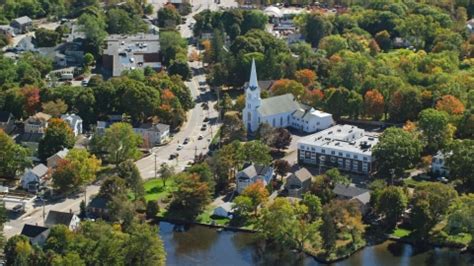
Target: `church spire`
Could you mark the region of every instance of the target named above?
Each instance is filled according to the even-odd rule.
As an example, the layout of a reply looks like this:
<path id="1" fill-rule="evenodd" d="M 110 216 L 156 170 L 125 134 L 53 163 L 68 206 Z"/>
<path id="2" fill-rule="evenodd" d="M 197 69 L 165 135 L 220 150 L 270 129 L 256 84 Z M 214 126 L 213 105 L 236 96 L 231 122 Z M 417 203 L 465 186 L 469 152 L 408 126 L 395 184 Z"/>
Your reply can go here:
<path id="1" fill-rule="evenodd" d="M 249 87 L 252 91 L 253 90 L 257 88 L 258 88 L 258 82 L 256 68 L 255 61 L 256 60 L 252 59 L 251 74 L 250 73 Z"/>

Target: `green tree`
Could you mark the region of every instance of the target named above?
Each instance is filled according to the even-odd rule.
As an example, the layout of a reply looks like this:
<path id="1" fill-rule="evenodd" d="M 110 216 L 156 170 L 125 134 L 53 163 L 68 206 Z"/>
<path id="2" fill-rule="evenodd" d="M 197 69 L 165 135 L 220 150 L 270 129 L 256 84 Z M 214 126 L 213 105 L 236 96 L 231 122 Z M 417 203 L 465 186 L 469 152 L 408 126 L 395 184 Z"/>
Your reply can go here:
<path id="1" fill-rule="evenodd" d="M 330 179 L 333 184 L 337 184 L 348 185 L 352 182 L 351 181 L 348 176 L 341 174 L 339 170 L 336 168 L 331 168 L 325 172 L 325 176 L 326 176 Z"/>
<path id="2" fill-rule="evenodd" d="M 139 158 L 140 152 L 138 148 L 142 141 L 140 136 L 135 133 L 134 132 L 131 125 L 127 123 L 114 123 L 111 127 L 107 129 L 103 138 L 103 142 L 101 144 L 102 148 L 106 151 L 107 155 L 107 162 L 113 163 L 117 165 L 122 162 L 130 159 L 134 160 Z"/>
<path id="3" fill-rule="evenodd" d="M 176 60 L 172 60 L 170 64 L 168 69 L 168 73 L 171 75 L 179 75 L 181 76 L 183 80 L 187 80 L 191 78 L 192 73 L 187 61 L 184 59 L 174 59 Z"/>
<path id="4" fill-rule="evenodd" d="M 51 30 L 42 28 L 39 28 L 35 33 L 35 37 L 36 43 L 38 47 L 54 47 L 59 41 L 60 36 L 59 35 L 56 31 Z"/>
<path id="5" fill-rule="evenodd" d="M 322 245 L 326 252 L 326 254 L 330 254 L 334 249 L 336 245 L 337 235 L 337 230 L 336 226 L 334 222 L 334 219 L 328 211 L 324 210 L 322 214 L 322 222 L 320 230 L 322 239 Z"/>
<path id="6" fill-rule="evenodd" d="M 422 146 L 419 140 L 415 136 L 410 133 L 398 128 L 391 127 L 384 131 L 384 132 L 380 137 L 379 141 L 375 146 L 373 150 L 373 156 L 379 160 L 375 166 L 378 176 L 388 178 L 393 181 L 392 177 L 403 177 L 404 171 L 411 167 L 420 159 L 420 155 L 422 150 Z"/>
<path id="7" fill-rule="evenodd" d="M 401 217 L 407 206 L 407 198 L 402 188 L 393 186 L 389 186 L 383 189 L 378 197 L 376 207 L 377 213 L 378 213 L 384 216 L 385 223 L 388 225 L 390 229 L 394 228 Z"/>
<path id="8" fill-rule="evenodd" d="M 257 164 L 266 165 L 270 163 L 272 159 L 270 155 L 270 149 L 263 143 L 257 140 L 253 141 L 247 142 L 243 145 L 243 149 L 242 151 L 245 156 L 245 161 L 252 162 Z"/>
<path id="9" fill-rule="evenodd" d="M 0 128 L 0 176 L 7 178 L 13 178 L 27 167 L 31 165 L 31 163 L 28 158 L 28 150 L 17 144 L 2 130 Z"/>
<path id="10" fill-rule="evenodd" d="M 251 197 L 240 195 L 234 199 L 234 214 L 236 218 L 236 219 L 240 219 L 244 221 L 247 221 L 250 217 L 253 212 L 253 205 Z"/>
<path id="11" fill-rule="evenodd" d="M 320 43 L 319 44 L 319 49 L 323 49 L 327 52 L 327 56 L 329 57 L 341 51 L 349 48 L 346 39 L 339 35 L 330 35 L 321 39 Z"/>
<path id="12" fill-rule="evenodd" d="M 155 200 L 151 200 L 147 202 L 146 209 L 146 217 L 149 219 L 155 218 L 156 216 L 159 212 L 159 206 L 157 201 Z"/>
<path id="13" fill-rule="evenodd" d="M 419 116 L 418 126 L 422 131 L 423 136 L 426 143 L 427 149 L 429 152 L 434 153 L 439 150 L 444 148 L 449 142 L 452 138 L 454 133 L 454 128 L 449 123 L 449 118 L 448 114 L 443 111 L 438 111 L 434 109 L 430 108 L 422 111 Z"/>
<path id="14" fill-rule="evenodd" d="M 156 227 L 151 225 L 134 223 L 128 230 L 130 237 L 125 249 L 125 259 L 124 263 L 127 265 L 153 265 L 164 266 L 166 263 L 166 254 L 163 243 L 158 234 Z"/>
<path id="15" fill-rule="evenodd" d="M 332 32 L 333 26 L 329 19 L 318 13 L 315 12 L 304 15 L 304 25 L 302 29 L 303 30 L 303 34 L 308 42 L 314 47 L 318 46 L 320 41 L 323 37 L 328 35 Z"/>
<path id="16" fill-rule="evenodd" d="M 117 168 L 117 175 L 125 181 L 127 187 L 128 187 L 135 193 L 136 197 L 140 197 L 144 195 L 144 191 L 143 182 L 142 178 L 138 169 L 134 162 L 131 160 L 127 160 L 120 163 Z"/>
<path id="17" fill-rule="evenodd" d="M 167 4 L 158 10 L 157 16 L 158 26 L 161 28 L 169 28 L 173 29 L 178 25 L 181 23 L 181 17 L 179 13 L 176 9 L 172 4 Z"/>
<path id="18" fill-rule="evenodd" d="M 8 240 L 5 246 L 4 250 L 6 265 L 15 265 L 24 266 L 28 265 L 28 257 L 32 254 L 33 250 L 31 246 L 27 237 L 23 235 L 15 235 Z"/>
<path id="19" fill-rule="evenodd" d="M 316 196 L 308 192 L 303 195 L 303 199 L 301 203 L 307 207 L 308 211 L 309 221 L 315 221 L 319 219 L 321 217 L 322 213 L 322 207 L 321 200 Z"/>
<path id="20" fill-rule="evenodd" d="M 241 35 L 246 33 L 252 29 L 257 29 L 264 30 L 266 25 L 268 21 L 268 18 L 262 11 L 258 10 L 247 10 L 243 12 L 243 19 L 242 24 L 240 27 L 241 31 Z"/>
<path id="21" fill-rule="evenodd" d="M 102 183 L 100 187 L 99 194 L 100 197 L 104 198 L 109 199 L 109 200 L 118 195 L 125 194 L 127 193 L 127 189 L 125 181 L 121 178 L 117 176 L 108 176 Z"/>
<path id="22" fill-rule="evenodd" d="M 291 167 L 287 160 L 280 159 L 279 160 L 275 160 L 273 164 L 275 169 L 275 173 L 278 175 L 280 175 L 282 179 L 291 169 Z"/>
<path id="23" fill-rule="evenodd" d="M 220 140 L 223 145 L 228 144 L 236 140 L 242 141 L 246 140 L 246 136 L 247 134 L 246 129 L 238 112 L 232 111 L 228 111 L 230 112 L 225 112 L 223 119 L 222 126 L 220 132 Z"/>
<path id="24" fill-rule="evenodd" d="M 448 150 L 450 151 L 446 157 L 446 164 L 449 170 L 450 176 L 452 178 L 461 180 L 462 184 L 462 190 L 473 192 L 474 190 L 474 156 L 474 140 L 456 140 L 449 146 Z"/>
<path id="25" fill-rule="evenodd" d="M 85 34 L 87 45 L 89 50 L 95 54 L 98 55 L 101 49 L 102 44 L 106 37 L 107 36 L 105 19 L 100 15 L 98 16 L 86 13 L 83 13 L 78 19 L 78 25 L 80 25 L 81 29 Z"/>
<path id="26" fill-rule="evenodd" d="M 68 106 L 63 100 L 59 99 L 58 100 L 46 102 L 42 104 L 42 106 L 43 112 L 48 114 L 56 118 L 60 117 L 63 114 L 67 112 L 68 108 Z"/>
<path id="27" fill-rule="evenodd" d="M 111 34 L 133 34 L 139 32 L 143 32 L 147 30 L 147 24 L 143 23 L 140 17 L 124 10 L 120 8 L 111 8 L 107 13 L 107 26 L 108 24 L 107 31 Z"/>
<path id="28" fill-rule="evenodd" d="M 60 119 L 53 118 L 48 122 L 48 126 L 45 132 L 44 138 L 40 140 L 38 150 L 38 154 L 41 159 L 45 160 L 49 157 L 65 148 L 69 149 L 73 147 L 75 143 L 75 139 L 74 134 L 72 130 L 66 122 Z"/>
<path id="29" fill-rule="evenodd" d="M 173 166 L 169 165 L 166 163 L 162 163 L 159 170 L 158 169 L 158 173 L 160 177 L 163 181 L 163 186 L 166 186 L 166 180 L 174 176 L 175 174 L 175 170 Z"/>
<path id="30" fill-rule="evenodd" d="M 209 203 L 211 199 L 211 195 L 209 185 L 205 182 L 201 181 L 199 176 L 195 174 L 182 174 L 177 176 L 175 181 L 177 188 L 173 193 L 173 200 L 169 207 L 171 211 L 178 211 L 187 219 L 194 219 L 205 207 Z"/>
<path id="31" fill-rule="evenodd" d="M 94 64 L 95 59 L 93 55 L 90 53 L 86 53 L 84 56 L 84 63 L 86 66 L 90 66 Z"/>

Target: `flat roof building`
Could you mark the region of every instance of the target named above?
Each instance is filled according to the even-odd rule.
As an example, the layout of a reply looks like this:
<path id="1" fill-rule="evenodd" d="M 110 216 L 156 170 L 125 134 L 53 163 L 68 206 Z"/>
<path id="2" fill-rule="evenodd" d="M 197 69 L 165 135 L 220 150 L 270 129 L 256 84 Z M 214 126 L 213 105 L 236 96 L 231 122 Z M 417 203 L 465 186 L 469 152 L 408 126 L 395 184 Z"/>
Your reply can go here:
<path id="1" fill-rule="evenodd" d="M 337 125 L 306 137 L 298 141 L 298 163 L 305 164 L 315 165 L 326 168 L 331 168 L 336 167 L 344 171 L 364 174 L 368 174 L 372 171 L 372 167 L 375 160 L 372 155 L 372 149 L 379 142 L 378 134 L 374 133 L 370 133 L 358 127 L 350 125 Z"/>
<path id="2" fill-rule="evenodd" d="M 110 35 L 105 41 L 107 46 L 103 53 L 103 65 L 106 71 L 112 76 L 120 76 L 124 71 L 138 69 L 143 69 L 148 66 L 156 70 L 160 70 L 161 68 L 160 48 L 159 35 L 147 34 L 141 33 L 143 34 L 129 35 Z"/>

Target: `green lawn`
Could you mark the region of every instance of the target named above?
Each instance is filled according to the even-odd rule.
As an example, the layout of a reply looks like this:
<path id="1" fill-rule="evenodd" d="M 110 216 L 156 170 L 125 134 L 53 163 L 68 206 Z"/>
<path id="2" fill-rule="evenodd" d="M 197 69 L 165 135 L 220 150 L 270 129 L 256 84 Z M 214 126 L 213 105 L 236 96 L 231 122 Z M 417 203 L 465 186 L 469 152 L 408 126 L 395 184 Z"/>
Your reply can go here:
<path id="1" fill-rule="evenodd" d="M 411 178 L 407 178 L 403 180 L 404 184 L 408 186 L 409 187 L 416 188 L 418 186 L 429 183 L 433 183 L 432 182 L 420 179 L 421 180 L 416 180 Z"/>
<path id="2" fill-rule="evenodd" d="M 173 179 L 170 179 L 166 180 L 166 186 L 163 186 L 163 180 L 159 179 L 152 179 L 150 180 L 149 180 L 144 183 L 145 195 L 145 199 L 146 201 L 155 200 L 160 200 L 165 198 L 173 192 L 176 188 L 176 184 Z"/>
<path id="3" fill-rule="evenodd" d="M 411 233 L 411 231 L 406 229 L 400 228 L 396 228 L 392 234 L 391 235 L 395 237 L 401 238 L 409 236 Z"/>
<path id="4" fill-rule="evenodd" d="M 196 219 L 196 221 L 202 223 L 211 224 L 213 220 L 218 225 L 227 225 L 230 221 L 231 220 L 227 218 L 217 217 L 211 217 L 213 212 L 213 208 L 209 206 L 208 206 L 204 212 L 199 215 Z"/>

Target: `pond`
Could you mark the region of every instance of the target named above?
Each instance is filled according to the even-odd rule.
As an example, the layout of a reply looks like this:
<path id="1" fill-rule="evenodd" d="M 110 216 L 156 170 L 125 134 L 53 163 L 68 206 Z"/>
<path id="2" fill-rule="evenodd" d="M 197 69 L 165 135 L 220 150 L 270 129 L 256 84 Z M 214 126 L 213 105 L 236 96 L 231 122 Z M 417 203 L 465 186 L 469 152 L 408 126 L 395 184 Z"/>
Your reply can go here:
<path id="1" fill-rule="evenodd" d="M 204 265 L 208 266 L 221 265 L 321 265 L 317 261 L 308 256 L 298 256 L 289 250 L 284 251 L 268 248 L 264 249 L 262 244 L 257 241 L 252 233 L 224 231 L 219 232 L 215 229 L 199 226 L 191 226 L 182 232 L 176 232 L 174 224 L 160 222 L 160 235 L 164 243 L 167 254 L 167 265 Z M 461 254 L 457 251 L 443 248 L 438 248 L 426 250 L 417 250 L 412 246 L 408 244 L 397 243 L 392 241 L 387 241 L 379 245 L 367 247 L 345 260 L 334 264 L 339 266 L 353 265 L 358 266 L 382 265 L 386 266 L 397 265 L 454 265 L 458 266 L 474 264 L 474 254 Z"/>

